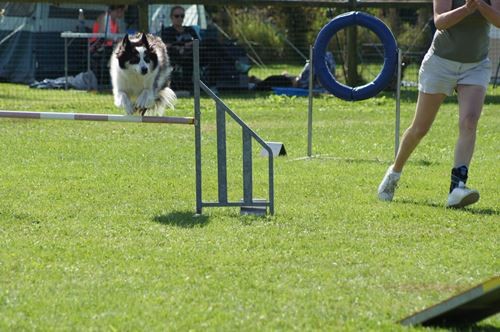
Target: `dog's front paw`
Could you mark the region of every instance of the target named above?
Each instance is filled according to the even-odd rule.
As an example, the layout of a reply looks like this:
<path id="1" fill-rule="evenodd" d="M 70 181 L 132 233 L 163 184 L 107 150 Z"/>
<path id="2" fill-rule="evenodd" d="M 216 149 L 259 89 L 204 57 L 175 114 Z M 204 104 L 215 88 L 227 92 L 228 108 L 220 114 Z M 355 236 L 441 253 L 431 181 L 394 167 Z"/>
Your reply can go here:
<path id="1" fill-rule="evenodd" d="M 133 115 L 134 111 L 134 105 L 133 107 L 132 103 L 128 104 L 128 105 L 124 107 L 127 115 Z"/>
<path id="2" fill-rule="evenodd" d="M 127 114 L 129 115 L 133 114 L 134 110 L 134 107 L 129 97 L 125 93 L 121 92 L 120 92 L 115 95 L 115 106 L 119 107 L 124 108 Z"/>
<path id="3" fill-rule="evenodd" d="M 147 111 L 147 109 L 145 108 L 140 108 L 136 106 L 134 111 L 139 114 L 139 115 L 144 116 Z"/>
<path id="4" fill-rule="evenodd" d="M 142 108 L 147 109 L 152 107 L 155 103 L 154 95 L 152 90 L 148 89 L 144 89 L 137 99 L 136 103 L 136 107 L 138 108 Z"/>

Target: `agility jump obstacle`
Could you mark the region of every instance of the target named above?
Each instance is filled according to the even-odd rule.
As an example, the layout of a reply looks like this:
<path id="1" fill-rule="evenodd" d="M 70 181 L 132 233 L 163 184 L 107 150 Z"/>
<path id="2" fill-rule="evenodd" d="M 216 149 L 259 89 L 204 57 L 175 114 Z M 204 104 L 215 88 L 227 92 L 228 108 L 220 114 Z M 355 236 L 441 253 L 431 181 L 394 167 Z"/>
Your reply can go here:
<path id="1" fill-rule="evenodd" d="M 66 120 L 79 121 L 149 123 L 194 125 L 195 129 L 196 212 L 201 215 L 203 207 L 240 207 L 242 214 L 248 214 L 263 215 L 267 213 L 274 214 L 274 179 L 273 156 L 271 148 L 227 106 L 200 80 L 199 59 L 199 42 L 195 39 L 194 44 L 194 117 L 168 117 L 101 114 L 71 113 L 14 111 L 0 110 L 0 118 L 9 118 L 43 120 Z M 218 201 L 204 201 L 202 197 L 202 162 L 201 139 L 201 128 L 200 87 L 212 99 L 216 102 L 217 149 Z M 226 132 L 225 117 L 227 113 L 242 129 L 242 140 L 243 148 L 242 153 L 243 193 L 241 201 L 229 201 L 228 196 L 226 143 Z M 253 139 L 268 152 L 268 199 L 254 199 L 253 194 L 252 140 Z"/>
<path id="2" fill-rule="evenodd" d="M 111 114 L 99 114 L 77 113 L 40 112 L 14 111 L 10 111 L 0 110 L 0 118 L 38 119 L 41 120 L 62 120 L 85 121 L 98 121 L 117 122 L 148 123 L 159 123 L 182 124 L 194 125 L 195 119 L 191 117 L 170 117 L 148 116 L 117 115 Z"/>
<path id="3" fill-rule="evenodd" d="M 194 96 L 195 122 L 195 140 L 196 166 L 197 210 L 200 214 L 203 207 L 240 207 L 243 214 L 253 214 L 260 215 L 265 214 L 268 207 L 270 215 L 274 215 L 274 176 L 273 155 L 271 147 L 240 118 L 212 91 L 201 81 L 200 77 L 199 54 L 199 40 L 194 40 L 193 53 Z M 217 150 L 218 202 L 203 202 L 202 195 L 201 148 L 201 133 L 200 120 L 201 116 L 200 95 L 200 88 L 215 102 L 216 111 Z M 227 191 L 227 165 L 226 142 L 226 114 L 242 128 L 242 147 L 243 199 L 240 201 L 229 201 Z M 268 199 L 266 200 L 253 198 L 253 183 L 252 140 L 256 141 L 268 154 Z"/>
<path id="4" fill-rule="evenodd" d="M 310 48 L 309 94 L 308 121 L 308 156 L 311 157 L 312 153 L 312 108 L 313 72 L 316 73 L 321 84 L 327 91 L 339 98 L 348 101 L 357 101 L 367 99 L 376 95 L 386 87 L 392 79 L 397 68 L 396 108 L 395 143 L 395 155 L 399 147 L 400 107 L 401 63 L 401 54 L 394 36 L 388 27 L 380 19 L 362 12 L 352 11 L 338 16 L 333 19 L 322 28 L 319 32 L 313 47 Z M 384 47 L 384 63 L 381 71 L 373 81 L 358 87 L 351 87 L 338 82 L 330 71 L 325 60 L 325 54 L 329 42 L 336 33 L 342 29 L 357 25 L 368 28 L 377 35 Z"/>

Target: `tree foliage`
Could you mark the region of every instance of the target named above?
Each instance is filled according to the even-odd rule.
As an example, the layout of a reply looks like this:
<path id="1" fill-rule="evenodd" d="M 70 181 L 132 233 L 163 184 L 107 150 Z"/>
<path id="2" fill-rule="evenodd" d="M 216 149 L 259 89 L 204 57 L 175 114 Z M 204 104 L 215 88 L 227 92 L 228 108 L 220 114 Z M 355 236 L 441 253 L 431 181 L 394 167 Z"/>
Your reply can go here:
<path id="1" fill-rule="evenodd" d="M 206 9 L 211 13 L 212 19 L 251 53 L 255 53 L 265 62 L 283 61 L 284 57 L 288 62 L 303 62 L 303 55 L 308 58 L 309 46 L 313 44 L 318 33 L 324 25 L 337 15 L 342 14 L 345 10 L 320 7 L 266 6 L 210 6 Z M 429 24 L 432 14 L 429 8 L 398 9 L 394 8 L 387 9 L 369 8 L 364 11 L 382 19 L 392 30 L 398 42 L 399 47 L 404 51 L 415 52 L 424 52 L 428 46 L 432 37 L 431 30 Z M 339 62 L 343 62 L 342 55 L 346 42 L 346 34 L 341 30 L 332 42 L 332 48 Z M 369 29 L 358 28 L 358 50 L 363 50 L 363 44 L 377 43 L 376 37 Z"/>

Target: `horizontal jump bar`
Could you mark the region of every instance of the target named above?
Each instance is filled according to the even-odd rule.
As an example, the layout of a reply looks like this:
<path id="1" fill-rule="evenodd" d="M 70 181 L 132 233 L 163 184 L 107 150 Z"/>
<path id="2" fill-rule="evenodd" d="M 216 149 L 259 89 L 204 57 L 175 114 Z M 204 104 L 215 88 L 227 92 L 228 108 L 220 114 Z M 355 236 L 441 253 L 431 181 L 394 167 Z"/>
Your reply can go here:
<path id="1" fill-rule="evenodd" d="M 99 114 L 77 113 L 42 112 L 9 111 L 0 110 L 0 118 L 38 119 L 47 120 L 65 120 L 88 121 L 108 121 L 112 122 L 159 123 L 182 124 L 194 124 L 194 118 L 190 117 L 174 117 L 152 116 L 115 115 L 113 114 Z"/>

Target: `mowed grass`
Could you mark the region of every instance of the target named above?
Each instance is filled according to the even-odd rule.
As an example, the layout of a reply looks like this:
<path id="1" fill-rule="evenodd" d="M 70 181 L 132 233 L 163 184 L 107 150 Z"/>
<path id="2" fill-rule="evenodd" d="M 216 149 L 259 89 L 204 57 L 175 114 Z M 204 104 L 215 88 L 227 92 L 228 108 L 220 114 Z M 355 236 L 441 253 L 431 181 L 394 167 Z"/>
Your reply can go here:
<path id="1" fill-rule="evenodd" d="M 469 185 L 481 191 L 481 200 L 465 210 L 444 209 L 458 125 L 456 99 L 450 98 L 443 106 L 432 129 L 408 163 L 393 203 L 378 202 L 375 191 L 394 154 L 394 97 L 390 92 L 364 102 L 348 103 L 328 95 L 314 98 L 313 158 L 305 158 L 307 150 L 307 98 L 294 98 L 265 94 L 220 94 L 224 101 L 265 140 L 284 142 L 288 155 L 275 159 L 276 215 L 260 218 L 240 215 L 236 208 L 205 208 L 202 216 L 195 217 L 194 130 L 191 126 L 0 119 L 0 331 L 39 330 L 85 330 L 154 331 L 177 330 L 267 331 L 272 330 L 380 331 L 408 330 L 396 321 L 500 274 L 500 208 L 499 167 L 500 89 L 490 88 L 480 125 Z M 112 95 L 70 91 L 45 91 L 12 84 L 0 84 L 0 109 L 63 112 L 122 113 L 113 106 Z M 204 201 L 217 199 L 215 117 L 214 102 L 202 99 Z M 232 200 L 241 200 L 241 130 L 228 120 L 229 193 Z M 259 156 L 259 148 L 254 144 L 255 196 L 267 197 L 266 159 Z M 413 116 L 416 94 L 414 90 L 403 91 L 401 121 L 404 130 Z M 193 99 L 183 98 L 169 115 L 193 116 Z M 485 331 L 500 329 L 500 317 L 496 315 L 479 323 L 476 328 Z"/>

